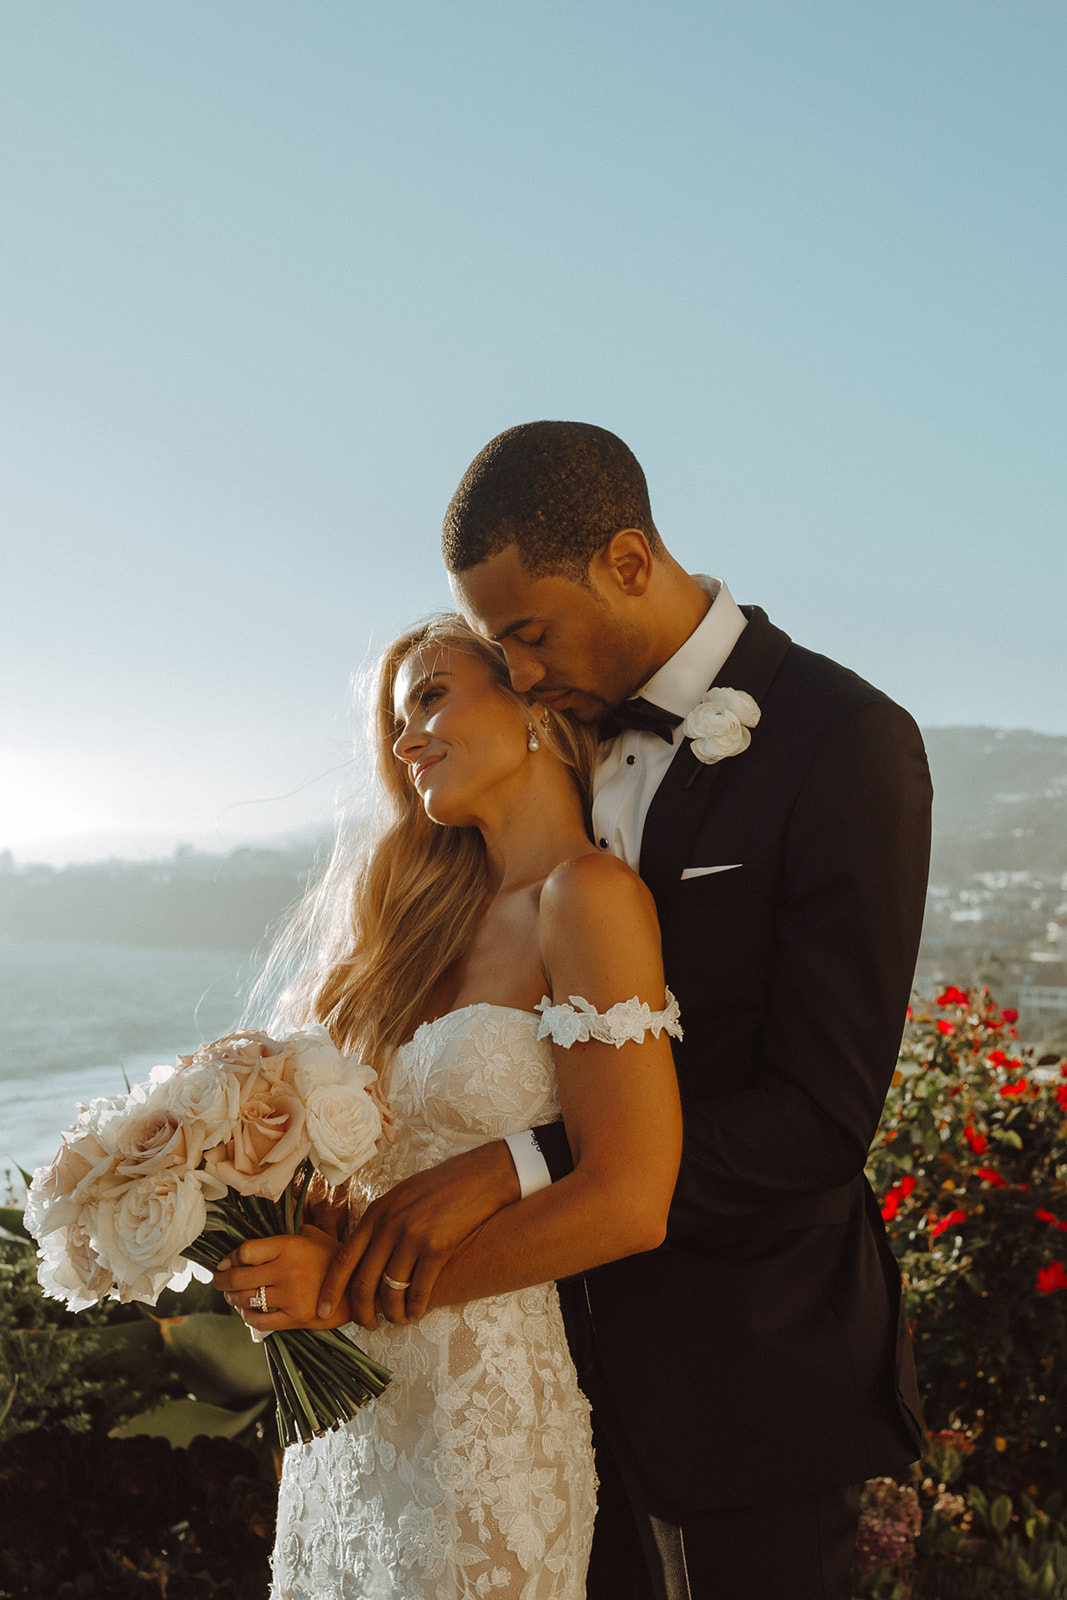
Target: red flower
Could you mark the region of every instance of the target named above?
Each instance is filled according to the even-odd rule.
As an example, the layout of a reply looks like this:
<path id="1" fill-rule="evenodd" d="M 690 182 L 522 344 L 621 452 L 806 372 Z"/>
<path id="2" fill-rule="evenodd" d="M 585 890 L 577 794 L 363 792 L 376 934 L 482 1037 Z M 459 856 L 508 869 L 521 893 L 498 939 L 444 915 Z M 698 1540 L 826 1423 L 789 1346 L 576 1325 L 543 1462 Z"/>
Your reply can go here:
<path id="1" fill-rule="evenodd" d="M 1005 1052 L 1001 1049 L 997 1048 L 989 1053 L 988 1060 L 990 1064 L 1000 1067 L 1007 1067 L 1009 1064 L 1009 1059 Z"/>
<path id="2" fill-rule="evenodd" d="M 1060 1071 L 1060 1076 L 1067 1079 L 1067 1061 L 1061 1062 Z"/>
<path id="3" fill-rule="evenodd" d="M 974 1154 L 979 1156 L 984 1153 L 988 1146 L 988 1140 L 984 1134 L 976 1133 L 972 1126 L 967 1126 L 964 1131 L 964 1135 Z"/>
<path id="4" fill-rule="evenodd" d="M 1067 1083 L 1057 1086 L 1055 1093 L 1055 1098 L 1058 1104 L 1067 1111 Z"/>
<path id="5" fill-rule="evenodd" d="M 937 1030 L 944 1035 L 951 1035 L 955 1033 L 955 1026 L 951 1023 L 943 1019 L 937 1021 Z"/>
<path id="6" fill-rule="evenodd" d="M 1067 1232 L 1067 1222 L 1058 1220 L 1055 1215 L 1049 1211 L 1044 1209 L 1037 1209 L 1034 1214 L 1037 1219 L 1052 1224 L 1058 1231 Z"/>
<path id="7" fill-rule="evenodd" d="M 1005 1008 L 1002 1012 L 1002 1016 L 1005 1021 L 1010 1024 L 1014 1024 L 1018 1019 L 1019 1014 L 1017 1009 L 1009 1008 Z"/>
<path id="8" fill-rule="evenodd" d="M 957 1209 L 952 1211 L 944 1218 L 934 1222 L 930 1229 L 931 1237 L 938 1237 L 951 1226 L 957 1226 L 967 1221 L 967 1215 L 963 1210 Z"/>
<path id="9" fill-rule="evenodd" d="M 1000 1097 L 1005 1098 L 1023 1095 L 1028 1091 L 1028 1082 L 1024 1077 L 1011 1084 L 1007 1084 L 1002 1086 L 999 1091 Z"/>
<path id="10" fill-rule="evenodd" d="M 882 1209 L 883 1220 L 890 1221 L 896 1217 L 902 1199 L 908 1198 L 914 1190 L 916 1185 L 916 1179 L 910 1175 L 906 1175 L 887 1192 Z"/>
<path id="11" fill-rule="evenodd" d="M 1056 1260 L 1045 1267 L 1039 1269 L 1035 1287 L 1041 1293 L 1050 1294 L 1058 1290 L 1067 1289 L 1067 1272 L 1062 1261 Z"/>
<path id="12" fill-rule="evenodd" d="M 986 1167 L 977 1167 L 975 1170 L 978 1177 L 995 1187 L 1004 1187 L 1004 1178 L 994 1169 Z"/>
<path id="13" fill-rule="evenodd" d="M 969 1005 L 969 993 L 953 985 L 949 985 L 941 996 L 936 999 L 937 1006 L 956 1005 Z"/>

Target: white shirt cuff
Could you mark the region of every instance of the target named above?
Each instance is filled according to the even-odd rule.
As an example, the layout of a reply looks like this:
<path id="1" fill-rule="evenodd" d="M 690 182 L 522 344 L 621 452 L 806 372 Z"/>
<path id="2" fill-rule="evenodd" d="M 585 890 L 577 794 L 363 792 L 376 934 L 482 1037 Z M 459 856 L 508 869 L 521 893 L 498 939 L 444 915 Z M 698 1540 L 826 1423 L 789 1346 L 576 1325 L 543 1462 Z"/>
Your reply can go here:
<path id="1" fill-rule="evenodd" d="M 546 1162 L 534 1138 L 532 1130 L 527 1129 L 522 1132 L 505 1136 L 504 1141 L 508 1147 L 514 1163 L 520 1186 L 520 1198 L 525 1198 L 552 1184 L 552 1179 Z"/>

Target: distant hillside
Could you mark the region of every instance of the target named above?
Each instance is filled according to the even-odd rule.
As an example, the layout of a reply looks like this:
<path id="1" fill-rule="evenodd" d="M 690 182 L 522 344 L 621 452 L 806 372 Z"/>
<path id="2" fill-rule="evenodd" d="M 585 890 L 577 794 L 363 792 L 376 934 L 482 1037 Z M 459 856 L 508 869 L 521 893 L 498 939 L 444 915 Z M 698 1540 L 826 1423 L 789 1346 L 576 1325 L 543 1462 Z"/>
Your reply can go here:
<path id="1" fill-rule="evenodd" d="M 933 858 L 931 876 L 933 883 L 958 881 L 980 872 L 1030 872 L 1045 877 L 1067 873 L 1067 738 L 1024 731 L 960 727 L 924 730 L 935 790 Z"/>
<path id="2" fill-rule="evenodd" d="M 1063 917 L 1061 880 L 1067 873 L 1067 737 L 980 728 L 934 728 L 925 732 L 935 787 L 932 911 L 927 932 L 952 948 L 966 937 L 975 949 L 1020 947 L 1045 939 L 1049 918 Z M 8 854 L 0 854 L 0 936 L 184 948 L 255 949 L 270 926 L 302 892 L 319 850 L 311 843 L 290 848 L 241 848 L 223 856 L 181 848 L 167 860 L 79 863 L 60 868 L 17 865 Z"/>
<path id="3" fill-rule="evenodd" d="M 303 893 L 317 853 L 310 849 L 283 851 L 241 848 L 226 856 L 212 856 L 181 849 L 167 861 L 75 864 L 59 869 L 43 866 L 16 867 L 0 855 L 0 937 L 98 942 L 162 948 L 254 950 L 282 914 Z"/>

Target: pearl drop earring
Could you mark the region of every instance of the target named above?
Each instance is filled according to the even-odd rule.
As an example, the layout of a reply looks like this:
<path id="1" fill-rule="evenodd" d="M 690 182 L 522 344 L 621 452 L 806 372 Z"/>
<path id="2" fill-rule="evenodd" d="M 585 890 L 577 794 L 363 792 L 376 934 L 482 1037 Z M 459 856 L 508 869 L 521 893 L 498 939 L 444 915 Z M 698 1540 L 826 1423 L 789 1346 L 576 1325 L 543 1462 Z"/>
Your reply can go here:
<path id="1" fill-rule="evenodd" d="M 527 744 L 530 751 L 537 751 L 540 747 L 540 742 L 532 722 L 527 724 L 528 738 Z"/>

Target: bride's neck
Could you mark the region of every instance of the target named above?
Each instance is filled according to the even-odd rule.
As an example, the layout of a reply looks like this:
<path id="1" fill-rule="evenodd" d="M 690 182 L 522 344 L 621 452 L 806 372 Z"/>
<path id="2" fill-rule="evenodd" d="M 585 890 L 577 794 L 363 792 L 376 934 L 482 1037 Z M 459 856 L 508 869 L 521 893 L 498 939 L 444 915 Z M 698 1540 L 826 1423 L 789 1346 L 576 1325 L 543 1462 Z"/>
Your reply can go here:
<path id="1" fill-rule="evenodd" d="M 581 801 L 576 791 L 557 794 L 531 794 L 492 824 L 484 823 L 480 828 L 485 842 L 491 894 L 543 880 L 561 861 L 595 850 L 586 831 Z"/>

